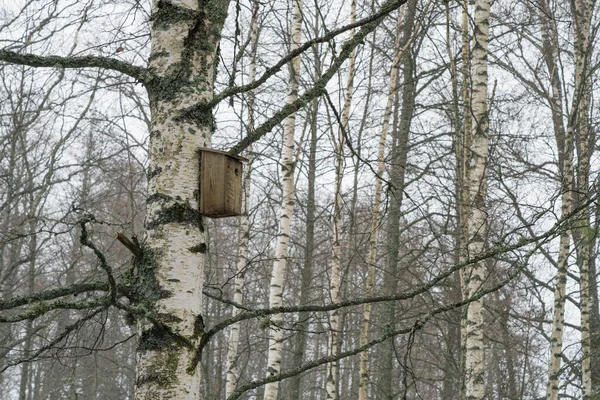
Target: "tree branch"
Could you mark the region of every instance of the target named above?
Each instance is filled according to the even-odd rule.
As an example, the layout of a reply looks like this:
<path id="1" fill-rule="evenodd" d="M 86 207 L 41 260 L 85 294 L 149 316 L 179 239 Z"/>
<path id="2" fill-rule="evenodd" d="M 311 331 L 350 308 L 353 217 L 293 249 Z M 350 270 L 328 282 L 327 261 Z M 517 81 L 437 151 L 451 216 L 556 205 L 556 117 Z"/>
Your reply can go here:
<path id="1" fill-rule="evenodd" d="M 126 62 L 107 57 L 95 56 L 69 57 L 55 56 L 43 56 L 31 54 L 23 54 L 4 49 L 0 49 L 0 60 L 9 63 L 37 67 L 60 68 L 102 68 L 117 71 L 129 76 L 144 84 L 148 83 L 154 76 L 147 68 L 136 66 Z"/>
<path id="2" fill-rule="evenodd" d="M 72 295 L 76 296 L 79 294 L 94 291 L 103 291 L 105 292 L 109 290 L 108 284 L 104 282 L 91 282 L 93 283 L 75 284 L 69 286 L 51 289 L 25 296 L 4 300 L 0 300 L 0 310 L 4 310 L 11 309 L 38 302 L 57 299 L 57 298 Z"/>
<path id="3" fill-rule="evenodd" d="M 106 258 L 104 254 L 89 240 L 89 236 L 86 228 L 86 224 L 87 220 L 80 221 L 81 233 L 80 242 L 83 246 L 87 247 L 92 250 L 98 259 L 99 259 L 101 268 L 106 272 L 109 284 L 110 294 L 110 300 L 113 305 L 116 301 L 117 297 L 117 285 L 112 271 L 112 267 L 108 263 Z"/>
<path id="4" fill-rule="evenodd" d="M 302 45 L 279 60 L 276 64 L 269 68 L 255 81 L 245 85 L 237 87 L 231 87 L 226 89 L 214 97 L 206 106 L 208 109 L 214 107 L 224 99 L 233 95 L 249 91 L 258 87 L 283 68 L 289 62 L 316 44 L 326 42 L 331 40 L 343 33 L 370 23 L 376 22 L 375 26 L 379 23 L 378 21 L 406 2 L 408 0 L 390 0 L 382 6 L 378 12 L 365 18 L 337 29 L 333 30 L 322 36 L 309 40 Z"/>
<path id="5" fill-rule="evenodd" d="M 143 253 L 141 248 L 123 234 L 119 232 L 116 232 L 114 236 L 117 240 L 131 252 L 137 259 L 141 260 L 143 257 Z"/>
<path id="6" fill-rule="evenodd" d="M 357 47 L 364 42 L 365 37 L 376 29 L 382 18 L 398 7 L 404 4 L 407 0 L 388 0 L 381 8 L 371 22 L 364 24 L 358 32 L 350 39 L 343 44 L 340 52 L 325 73 L 323 73 L 310 89 L 306 90 L 297 100 L 285 106 L 268 120 L 258 127 L 228 151 L 232 154 L 239 154 L 253 143 L 269 132 L 291 114 L 296 112 L 305 106 L 313 99 L 324 94 L 326 85 L 353 51 Z"/>

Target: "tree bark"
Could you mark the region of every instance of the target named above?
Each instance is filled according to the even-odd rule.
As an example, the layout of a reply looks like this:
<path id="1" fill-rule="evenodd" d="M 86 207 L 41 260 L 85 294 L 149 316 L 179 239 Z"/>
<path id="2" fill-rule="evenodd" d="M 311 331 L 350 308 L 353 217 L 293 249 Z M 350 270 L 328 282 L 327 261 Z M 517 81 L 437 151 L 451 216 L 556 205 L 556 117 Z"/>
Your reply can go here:
<path id="1" fill-rule="evenodd" d="M 242 287 L 243 289 L 245 270 L 249 263 L 248 254 L 249 234 L 250 229 L 248 211 L 249 207 L 252 163 L 252 145 L 246 151 L 248 161 L 244 172 L 243 183 L 242 214 L 239 219 L 240 223 L 238 235 L 238 258 L 233 288 L 234 293 L 233 300 L 235 304 L 242 304 L 243 300 Z M 236 389 L 238 377 L 237 358 L 240 324 L 236 323 L 231 326 L 230 334 L 228 342 L 226 383 L 225 398 L 229 397 Z M 250 82 L 255 81 L 256 71 L 256 57 L 258 41 L 258 16 L 260 5 L 258 1 L 253 2 L 252 16 L 250 30 L 250 42 L 251 46 L 249 70 L 248 78 Z M 251 132 L 254 128 L 254 113 L 255 95 L 253 90 L 248 95 L 248 101 L 247 108 L 248 116 L 247 129 Z M 241 311 L 234 307 L 233 316 L 237 315 Z"/>
<path id="2" fill-rule="evenodd" d="M 577 254 L 577 261 L 580 273 L 580 311 L 581 315 L 582 381 L 583 399 L 592 399 L 591 341 L 590 330 L 590 277 L 591 253 L 595 243 L 595 235 L 591 229 L 590 222 L 590 206 L 585 204 L 589 201 L 589 182 L 590 160 L 593 150 L 595 137 L 589 121 L 589 112 L 591 91 L 590 68 L 591 45 L 590 38 L 591 21 L 595 2 L 588 0 L 576 0 L 571 3 L 574 22 L 574 39 L 575 86 L 570 128 L 574 131 L 575 150 L 577 154 L 576 176 L 575 187 L 577 195 L 576 201 L 578 208 L 582 208 L 577 224 L 578 228 L 573 230 L 573 238 Z"/>
<path id="3" fill-rule="evenodd" d="M 199 147 L 209 147 L 214 124 L 212 111 L 200 107 L 212 100 L 218 47 L 221 29 L 227 14 L 228 1 L 206 4 L 188 0 L 176 3 L 157 1 L 152 2 L 150 69 L 156 74 L 154 79 L 146 85 L 150 99 L 151 119 L 146 228 L 146 236 L 143 261 L 138 264 L 138 281 L 135 291 L 140 304 L 151 317 L 149 322 L 140 322 L 138 329 L 140 339 L 137 351 L 136 399 L 200 399 L 200 380 L 197 349 L 203 334 L 202 307 L 203 268 L 207 244 L 202 218 L 198 211 Z"/>
<path id="4" fill-rule="evenodd" d="M 409 0 L 405 6 L 400 46 L 404 49 L 400 60 L 401 66 L 402 82 L 401 106 L 399 124 L 392 129 L 393 141 L 391 156 L 389 200 L 386 236 L 386 266 L 384 278 L 384 292 L 388 295 L 395 295 L 398 289 L 399 279 L 398 265 L 400 242 L 400 227 L 401 211 L 405 186 L 406 169 L 410 131 L 415 105 L 416 92 L 415 63 L 416 54 L 411 47 L 405 47 L 411 42 L 416 18 L 417 0 Z M 392 400 L 398 389 L 393 375 L 395 354 L 392 338 L 382 344 L 380 383 L 382 398 Z M 396 318 L 396 303 L 390 302 L 384 306 L 384 322 L 393 326 Z M 395 108 L 396 112 L 400 106 L 396 100 Z"/>
<path id="5" fill-rule="evenodd" d="M 467 253 L 470 258 L 476 257 L 484 252 L 487 232 L 486 208 L 488 143 L 487 76 L 487 60 L 490 4 L 489 0 L 478 0 L 475 5 L 474 28 L 474 44 L 472 60 L 472 102 L 473 128 L 469 152 L 469 162 L 467 172 L 467 187 L 469 199 L 468 205 L 467 230 Z M 467 309 L 465 348 L 466 399 L 470 400 L 483 399 L 485 394 L 484 373 L 483 309 L 483 299 L 476 299 L 468 304 Z M 478 262 L 469 267 L 466 279 L 466 299 L 476 294 L 482 287 L 484 280 L 484 266 L 483 262 Z"/>
<path id="6" fill-rule="evenodd" d="M 346 92 L 337 139 L 334 137 L 335 166 L 336 170 L 333 219 L 333 233 L 330 292 L 332 303 L 338 303 L 340 299 L 341 275 L 340 271 L 341 261 L 341 239 L 342 195 L 342 186 L 345 164 L 345 135 L 347 131 L 353 92 L 356 50 L 354 50 L 349 58 L 347 77 Z M 340 310 L 334 310 L 330 315 L 330 327 L 328 345 L 328 356 L 338 354 L 340 323 Z M 326 382 L 327 400 L 334 400 L 338 399 L 338 379 L 339 375 L 338 362 L 328 363 Z M 356 0 L 351 1 L 351 23 L 356 22 Z"/>
<path id="7" fill-rule="evenodd" d="M 294 146 L 295 114 L 291 114 L 284 120 L 284 140 L 282 152 L 282 182 L 283 188 L 279 229 L 270 286 L 269 303 L 270 307 L 282 307 L 283 280 L 287 262 L 289 238 L 291 230 L 291 224 L 294 202 L 294 155 L 293 150 Z M 267 376 L 272 376 L 279 373 L 281 368 L 281 359 L 283 332 L 281 328 L 282 321 L 282 315 L 280 314 L 272 317 L 269 333 L 269 346 L 267 362 Z M 293 20 L 290 51 L 294 51 L 299 45 L 301 38 L 302 16 L 302 0 L 292 0 L 293 4 L 292 18 Z M 295 57 L 290 64 L 287 104 L 293 103 L 298 97 L 298 85 L 300 70 L 300 57 Z M 266 385 L 264 400 L 277 400 L 279 382 L 273 382 Z"/>
<path id="8" fill-rule="evenodd" d="M 551 97 L 549 100 L 559 158 L 559 168 L 561 176 L 561 217 L 566 218 L 572 210 L 574 184 L 573 179 L 573 133 L 572 129 L 565 130 L 563 122 L 563 105 L 562 84 L 559 73 L 559 53 L 558 34 L 556 26 L 550 16 L 550 8 L 546 0 L 541 0 L 539 4 L 541 12 L 540 16 L 542 24 L 542 43 L 543 55 L 550 78 Z M 570 232 L 566 230 L 560 234 L 559 250 L 555 280 L 554 303 L 554 310 L 550 343 L 550 357 L 546 398 L 550 400 L 557 400 L 559 393 L 559 383 L 562 356 L 562 350 L 564 319 L 565 296 L 568 265 L 568 259 L 570 255 Z"/>

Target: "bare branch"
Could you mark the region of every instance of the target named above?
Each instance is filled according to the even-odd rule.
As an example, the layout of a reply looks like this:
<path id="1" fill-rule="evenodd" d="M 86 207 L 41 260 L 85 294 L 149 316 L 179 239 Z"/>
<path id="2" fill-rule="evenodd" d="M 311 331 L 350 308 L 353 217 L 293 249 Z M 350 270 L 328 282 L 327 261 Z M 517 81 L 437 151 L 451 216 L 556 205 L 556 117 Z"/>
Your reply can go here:
<path id="1" fill-rule="evenodd" d="M 135 257 L 141 260 L 143 256 L 143 252 L 142 251 L 136 244 L 120 232 L 116 232 L 115 234 L 115 238 L 122 244 L 131 252 L 133 253 Z"/>
<path id="2" fill-rule="evenodd" d="M 109 291 L 108 284 L 103 282 L 91 282 L 93 283 L 75 284 L 69 286 L 51 289 L 41 292 L 25 296 L 4 300 L 0 300 L 0 310 L 6 310 L 38 302 L 52 300 L 62 297 L 72 295 L 76 296 L 83 293 L 95 291 Z"/>
<path id="3" fill-rule="evenodd" d="M 330 41 L 340 34 L 365 25 L 373 23 L 376 27 L 381 19 L 403 4 L 408 0 L 390 0 L 381 7 L 380 11 L 360 20 L 337 29 L 330 31 L 325 35 L 309 40 L 281 59 L 274 65 L 266 70 L 260 78 L 246 85 L 228 88 L 214 97 L 206 106 L 208 109 L 214 107 L 224 99 L 233 95 L 249 91 L 258 87 L 283 68 L 290 61 L 312 47 L 313 45 Z M 367 34 L 375 28 L 373 27 Z M 350 39 L 347 43 L 354 39 Z"/>
<path id="4" fill-rule="evenodd" d="M 112 272 L 111 266 L 109 265 L 105 256 L 89 239 L 88 233 L 86 227 L 86 220 L 84 220 L 80 223 L 81 229 L 81 235 L 80 240 L 81 244 L 91 249 L 99 260 L 101 268 L 106 272 L 108 280 L 110 287 L 110 297 L 111 303 L 115 304 L 117 297 L 117 286 L 116 281 Z"/>
<path id="5" fill-rule="evenodd" d="M 146 68 L 132 65 L 132 64 L 111 58 L 98 56 L 67 57 L 57 56 L 43 56 L 31 54 L 23 54 L 4 49 L 0 49 L 0 60 L 9 63 L 35 67 L 62 68 L 102 68 L 117 71 L 129 76 L 144 84 L 148 83 L 155 76 Z"/>

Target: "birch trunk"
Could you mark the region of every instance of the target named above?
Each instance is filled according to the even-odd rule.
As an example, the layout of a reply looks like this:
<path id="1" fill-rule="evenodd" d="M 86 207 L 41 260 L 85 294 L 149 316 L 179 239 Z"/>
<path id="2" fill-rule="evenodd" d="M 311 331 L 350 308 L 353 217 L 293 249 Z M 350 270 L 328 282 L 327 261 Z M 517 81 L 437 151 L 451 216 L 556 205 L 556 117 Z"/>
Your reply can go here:
<path id="1" fill-rule="evenodd" d="M 316 213 L 315 192 L 316 170 L 316 157 L 318 137 L 317 112 L 318 110 L 318 99 L 313 99 L 310 110 L 311 114 L 310 135 L 311 135 L 308 154 L 307 189 L 306 216 L 306 242 L 304 254 L 304 263 L 301 272 L 301 290 L 299 304 L 308 304 L 310 297 L 310 289 L 313 282 L 313 268 L 315 244 L 315 229 Z M 293 361 L 294 368 L 299 367 L 304 360 L 309 324 L 310 312 L 299 312 L 296 339 Z M 302 375 L 298 374 L 290 378 L 289 391 L 289 398 L 292 400 L 300 400 L 303 398 L 300 390 L 300 386 Z"/>
<path id="2" fill-rule="evenodd" d="M 289 238 L 294 202 L 294 159 L 293 155 L 295 122 L 295 114 L 291 114 L 284 120 L 284 139 L 282 153 L 282 182 L 283 188 L 279 229 L 270 286 L 269 299 L 269 307 L 282 307 L 283 280 L 287 262 Z M 272 317 L 269 333 L 269 345 L 267 363 L 267 375 L 272 376 L 280 373 L 283 332 L 280 328 L 283 317 L 279 314 Z M 292 0 L 293 4 L 292 16 L 293 20 L 290 51 L 297 49 L 301 39 L 302 13 L 302 0 Z M 298 80 L 300 72 L 300 58 L 296 57 L 291 61 L 289 78 L 287 104 L 294 102 L 298 96 Z M 277 400 L 279 382 L 273 382 L 266 385 L 264 400 Z"/>
<path id="3" fill-rule="evenodd" d="M 468 241 L 468 233 L 467 224 L 469 208 L 468 176 L 467 172 L 468 158 L 468 152 L 471 146 L 472 126 L 471 101 L 471 67 L 468 0 L 464 0 L 462 16 L 462 50 L 463 108 L 464 122 L 462 128 L 458 130 L 459 134 L 458 143 L 456 149 L 457 155 L 457 199 L 458 233 L 458 260 L 461 264 L 467 260 L 468 254 L 466 250 Z M 465 365 L 467 328 L 466 307 L 462 314 L 460 327 L 461 333 L 461 357 L 460 362 L 461 378 L 461 394 L 466 395 L 466 382 Z M 461 293 L 463 298 L 468 298 L 467 283 L 467 269 L 459 270 Z"/>
<path id="4" fill-rule="evenodd" d="M 488 132 L 487 87 L 487 60 L 490 4 L 489 0 L 477 0 L 475 6 L 474 27 L 475 31 L 472 64 L 472 102 L 473 128 L 469 152 L 469 161 L 467 173 L 467 187 L 469 199 L 469 207 L 467 221 L 467 251 L 470 258 L 475 257 L 484 252 L 487 229 L 485 204 L 487 188 Z M 466 396 L 468 400 L 483 399 L 485 394 L 484 375 L 484 356 L 482 299 L 477 299 L 469 303 L 467 309 L 466 332 L 465 377 Z M 470 266 L 466 280 L 467 299 L 477 294 L 484 280 L 484 263 L 478 262 Z"/>
<path id="5" fill-rule="evenodd" d="M 580 273 L 580 306 L 581 318 L 582 376 L 583 398 L 587 399 L 592 397 L 591 347 L 590 326 L 590 280 L 589 273 L 592 247 L 595 243 L 595 236 L 590 226 L 590 207 L 584 204 L 589 200 L 589 176 L 591 152 L 593 151 L 594 135 L 589 125 L 589 113 L 591 90 L 589 59 L 591 50 L 590 33 L 591 21 L 595 2 L 588 0 L 576 0 L 572 3 L 572 10 L 575 32 L 574 58 L 575 66 L 575 82 L 574 103 L 572 107 L 571 126 L 574 131 L 575 147 L 577 153 L 576 180 L 577 205 L 582 208 L 580 217 L 577 223 L 578 228 L 573 231 L 573 237 L 577 252 L 577 256 Z"/>
<path id="6" fill-rule="evenodd" d="M 542 36 L 543 55 L 549 73 L 551 86 L 551 96 L 549 100 L 559 156 L 559 167 L 561 175 L 561 218 L 566 218 L 571 211 L 573 200 L 573 133 L 572 129 L 565 130 L 563 122 L 563 105 L 562 84 L 559 73 L 558 34 L 556 26 L 550 16 L 550 8 L 546 0 L 541 0 L 540 5 L 540 16 L 543 25 Z M 568 266 L 568 259 L 570 252 L 570 231 L 563 231 L 560 237 L 557 271 L 555 279 L 554 304 L 554 310 L 550 343 L 550 358 L 548 376 L 549 374 L 546 396 L 547 400 L 557 400 L 559 393 L 559 381 L 562 356 L 562 349 L 566 282 Z"/>
<path id="7" fill-rule="evenodd" d="M 207 247 L 202 218 L 198 211 L 198 191 L 199 173 L 197 148 L 209 146 L 214 123 L 211 109 L 202 108 L 213 96 L 217 49 L 222 26 L 227 14 L 228 1 L 206 4 L 188 0 L 172 3 L 155 0 L 152 4 L 152 42 L 149 66 L 159 76 L 147 85 L 150 101 L 151 119 L 146 230 L 143 262 L 138 263 L 138 278 L 135 293 L 150 322 L 140 322 L 138 330 L 140 338 L 137 354 L 136 399 L 185 399 L 196 400 L 200 398 L 200 379 L 196 349 L 203 333 L 201 310 L 204 260 Z"/>
<path id="8" fill-rule="evenodd" d="M 345 137 L 344 133 L 347 129 L 353 92 L 353 85 L 356 53 L 354 49 L 349 58 L 349 63 L 346 90 L 346 94 L 341 117 L 341 126 L 339 127 L 334 151 L 336 155 L 336 177 L 333 222 L 333 236 L 331 272 L 332 276 L 330 285 L 331 303 L 339 303 L 340 295 L 341 234 L 342 192 L 342 185 L 345 163 L 344 149 L 345 145 Z M 338 353 L 340 324 L 340 310 L 334 310 L 330 316 L 330 327 L 328 343 L 328 356 L 334 355 Z M 327 365 L 326 389 L 328 400 L 334 400 L 338 398 L 338 362 L 332 362 Z M 352 0 L 351 7 L 351 23 L 356 22 L 356 0 Z M 353 29 L 351 35 L 355 34 Z"/>
<path id="9" fill-rule="evenodd" d="M 252 162 L 252 146 L 247 149 L 246 155 L 248 162 L 244 172 L 243 183 L 242 214 L 240 217 L 240 226 L 238 234 L 238 258 L 233 288 L 234 292 L 233 301 L 237 304 L 242 304 L 243 300 L 242 288 L 244 283 L 244 273 L 249 261 L 248 256 L 249 228 L 248 208 L 250 197 L 250 193 Z M 237 363 L 236 364 L 239 339 L 240 323 L 235 323 L 231 327 L 228 343 L 227 358 L 227 367 L 225 397 L 228 398 L 236 388 L 238 376 Z M 249 82 L 254 82 L 256 74 L 256 56 L 258 40 L 258 25 L 259 1 L 254 1 L 253 5 L 250 32 L 250 40 L 251 46 L 249 72 L 248 78 Z M 249 131 L 252 132 L 254 128 L 254 113 L 255 93 L 252 91 L 248 93 L 248 119 L 247 126 Z M 239 315 L 240 310 L 234 307 L 233 316 Z"/>
<path id="10" fill-rule="evenodd" d="M 397 83 L 398 71 L 402 50 L 400 45 L 401 41 L 402 13 L 404 7 L 400 9 L 397 24 L 395 47 L 395 52 L 390 73 L 390 89 L 388 95 L 386 108 L 384 114 L 383 125 L 378 147 L 378 163 L 372 217 L 370 231 L 368 262 L 368 271 L 365 292 L 366 297 L 372 296 L 374 288 L 375 274 L 375 268 L 377 253 L 377 247 L 380 221 L 379 218 L 382 190 L 382 180 L 381 178 L 385 171 L 384 157 L 385 155 L 385 148 L 394 99 L 395 93 L 397 89 Z M 363 351 L 360 356 L 359 389 L 359 400 L 368 400 L 368 387 L 369 375 L 368 371 L 369 357 L 368 351 Z M 368 341 L 370 326 L 372 303 L 366 303 L 363 308 L 363 315 L 361 327 L 360 342 L 360 346 L 365 345 Z"/>

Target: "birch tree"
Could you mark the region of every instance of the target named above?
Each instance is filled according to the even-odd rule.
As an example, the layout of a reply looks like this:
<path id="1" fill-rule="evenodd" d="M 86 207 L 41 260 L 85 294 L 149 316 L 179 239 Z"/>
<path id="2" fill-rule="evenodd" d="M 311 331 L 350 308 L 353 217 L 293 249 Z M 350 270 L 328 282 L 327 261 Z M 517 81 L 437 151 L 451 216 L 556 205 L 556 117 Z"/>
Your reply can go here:
<path id="1" fill-rule="evenodd" d="M 591 46 L 590 35 L 591 23 L 595 5 L 595 1 L 583 0 L 575 0 L 571 5 L 574 22 L 574 50 L 575 84 L 570 128 L 574 130 L 575 148 L 577 156 L 576 176 L 577 204 L 584 207 L 581 217 L 578 222 L 578 229 L 573 230 L 574 240 L 576 246 L 580 277 L 581 346 L 582 350 L 582 375 L 583 395 L 584 399 L 591 398 L 592 392 L 590 318 L 590 305 L 591 293 L 589 272 L 590 266 L 591 249 L 595 241 L 595 235 L 590 235 L 590 210 L 585 204 L 589 198 L 589 182 L 590 160 L 594 138 L 594 134 L 590 127 L 589 114 L 591 87 L 589 72 L 590 64 Z"/>
<path id="2" fill-rule="evenodd" d="M 402 24 L 400 46 L 403 48 L 397 73 L 402 72 L 402 82 L 397 82 L 401 105 L 396 101 L 394 106 L 397 114 L 400 107 L 399 122 L 392 127 L 392 146 L 390 156 L 390 178 L 388 192 L 389 199 L 388 216 L 385 245 L 386 253 L 386 265 L 384 283 L 385 292 L 392 295 L 397 293 L 400 279 L 398 275 L 398 269 L 400 241 L 400 228 L 401 212 L 404 195 L 410 131 L 415 105 L 417 85 L 416 57 L 418 52 L 417 47 L 412 44 L 427 28 L 417 32 L 417 0 L 411 0 L 405 5 L 404 19 Z M 380 384 L 384 398 L 392 398 L 397 389 L 393 378 L 394 364 L 394 353 L 393 344 L 391 340 L 384 344 L 382 351 Z M 385 306 L 384 319 L 393 324 L 396 318 L 396 304 L 390 303 Z M 427 7 L 424 8 L 423 15 L 427 14 Z"/>
<path id="3" fill-rule="evenodd" d="M 561 178 L 561 217 L 566 219 L 572 210 L 573 182 L 574 175 L 573 166 L 573 144 L 572 129 L 565 129 L 563 121 L 563 83 L 559 74 L 559 48 L 557 27 L 554 21 L 550 17 L 551 13 L 546 0 L 540 2 L 540 18 L 543 26 L 542 35 L 543 55 L 550 78 L 551 88 L 550 106 L 556 141 L 559 154 L 559 167 Z M 559 391 L 559 380 L 561 367 L 564 321 L 564 314 L 568 261 L 570 254 L 570 232 L 565 229 L 560 238 L 557 271 L 555 279 L 554 312 L 550 342 L 550 361 L 548 373 L 549 377 L 546 395 L 548 399 L 554 400 L 558 399 Z"/>
<path id="4" fill-rule="evenodd" d="M 353 93 L 356 51 L 353 51 L 349 58 L 348 65 L 346 91 L 337 138 L 333 135 L 335 159 L 335 185 L 333 219 L 333 234 L 330 290 L 332 303 L 339 303 L 340 297 L 341 275 L 340 271 L 341 261 L 341 244 L 342 194 L 342 183 L 344 175 L 345 159 L 345 134 L 348 129 L 348 124 Z M 328 343 L 328 355 L 336 355 L 339 345 L 339 333 L 340 329 L 339 310 L 334 310 L 330 316 L 330 329 Z M 327 371 L 327 400 L 334 400 L 338 398 L 338 380 L 339 370 L 336 363 L 329 363 Z M 356 0 L 351 0 L 351 24 L 356 23 Z"/>
<path id="5" fill-rule="evenodd" d="M 238 237 L 238 258 L 233 288 L 234 292 L 233 300 L 235 304 L 242 304 L 243 300 L 243 295 L 242 291 L 243 287 L 245 271 L 249 261 L 248 252 L 248 246 L 250 231 L 248 211 L 249 209 L 252 162 L 253 158 L 251 145 L 247 150 L 248 158 L 248 162 L 244 172 L 243 183 L 242 214 L 240 218 L 240 225 Z M 239 322 L 231 326 L 230 335 L 228 342 L 227 361 L 227 372 L 225 396 L 228 397 L 233 393 L 237 385 L 238 374 L 237 361 L 237 354 L 239 339 Z M 250 61 L 248 78 L 251 83 L 256 79 L 256 56 L 258 41 L 258 18 L 260 6 L 256 0 L 253 4 L 250 28 Z M 248 120 L 247 125 L 249 132 L 254 129 L 254 121 L 255 95 L 253 91 L 248 94 L 248 102 L 247 106 Z M 238 315 L 239 309 L 235 308 L 233 315 Z"/>
<path id="6" fill-rule="evenodd" d="M 486 203 L 487 183 L 488 143 L 487 77 L 487 60 L 490 4 L 489 0 L 478 0 L 475 5 L 474 26 L 474 43 L 472 55 L 472 103 L 473 129 L 468 152 L 467 178 L 468 208 L 468 215 L 466 223 L 467 235 L 466 251 L 469 257 L 476 257 L 484 252 L 487 229 Z M 476 299 L 468 304 L 467 308 L 465 348 L 465 392 L 467 400 L 483 399 L 485 394 L 484 378 L 483 305 L 482 299 Z M 484 265 L 480 262 L 475 262 L 466 273 L 466 298 L 474 296 L 481 290 L 484 279 Z"/>
<path id="7" fill-rule="evenodd" d="M 281 170 L 282 194 L 279 231 L 276 240 L 276 246 L 269 295 L 269 307 L 282 307 L 283 283 L 287 262 L 289 241 L 294 202 L 294 150 L 295 114 L 291 113 L 285 120 L 283 124 L 283 146 L 281 158 Z M 267 363 L 267 375 L 274 375 L 280 373 L 281 365 L 283 332 L 282 327 L 282 315 L 276 315 L 271 319 L 269 334 L 269 347 Z M 300 44 L 302 24 L 302 0 L 292 0 L 293 6 L 290 51 L 296 50 Z M 300 68 L 300 58 L 296 57 L 290 62 L 287 104 L 292 104 L 298 99 L 298 91 Z M 279 382 L 266 384 L 264 400 L 277 400 Z"/>

